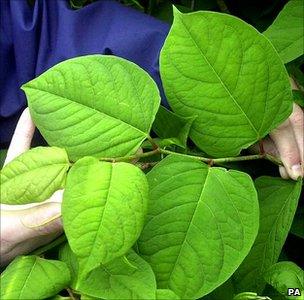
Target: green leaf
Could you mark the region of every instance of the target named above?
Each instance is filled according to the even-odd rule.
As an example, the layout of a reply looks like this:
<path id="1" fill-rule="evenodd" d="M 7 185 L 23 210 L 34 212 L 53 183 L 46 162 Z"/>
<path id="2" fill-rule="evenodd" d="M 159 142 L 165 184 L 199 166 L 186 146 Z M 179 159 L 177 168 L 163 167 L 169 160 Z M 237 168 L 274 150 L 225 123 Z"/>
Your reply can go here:
<path id="1" fill-rule="evenodd" d="M 293 95 L 293 99 L 295 103 L 296 103 L 303 108 L 304 108 L 304 92 L 299 90 L 294 90 L 292 91 Z"/>
<path id="2" fill-rule="evenodd" d="M 181 299 L 171 290 L 167 289 L 157 289 L 156 292 L 156 299 L 159 300 L 177 300 Z"/>
<path id="3" fill-rule="evenodd" d="M 264 275 L 265 280 L 288 299 L 304 299 L 304 271 L 293 262 L 283 261 L 285 262 L 280 262 L 273 265 L 270 268 Z M 298 296 L 292 296 L 288 297 L 287 292 L 288 288 L 296 288 L 300 289 L 301 296 L 297 297 Z"/>
<path id="4" fill-rule="evenodd" d="M 73 287 L 71 288 L 76 289 L 76 286 L 78 279 L 79 266 L 78 262 L 77 257 L 72 251 L 68 243 L 65 243 L 59 250 L 59 260 L 60 260 L 67 264 L 68 267 L 70 271 L 71 278 L 70 287 Z"/>
<path id="5" fill-rule="evenodd" d="M 264 296 L 258 296 L 257 293 L 251 292 L 244 292 L 242 293 L 241 293 L 237 295 L 232 299 L 235 300 L 272 300 L 268 297 Z"/>
<path id="6" fill-rule="evenodd" d="M 146 262 L 138 255 L 134 251 L 130 251 L 127 255 L 127 259 L 136 267 L 134 268 L 130 267 L 122 258 L 118 258 L 105 266 L 101 266 L 93 270 L 86 278 L 79 280 L 76 288 L 81 292 L 90 296 L 107 299 L 149 299 L 147 300 L 155 299 L 156 284 L 154 275 L 152 270 L 148 263 Z"/>
<path id="7" fill-rule="evenodd" d="M 62 210 L 63 223 L 65 232 L 72 250 L 80 259 L 85 260 L 83 271 L 84 274 L 97 267 L 100 263 L 105 264 L 109 262 L 115 258 L 123 255 L 130 249 L 137 239 L 142 229 L 147 208 L 148 198 L 148 186 L 146 178 L 143 172 L 138 168 L 133 165 L 125 163 L 117 163 L 99 162 L 96 158 L 90 157 L 85 157 L 74 164 L 69 173 L 63 199 Z"/>
<path id="8" fill-rule="evenodd" d="M 0 149 L 0 168 L 2 168 L 4 164 L 5 159 L 7 154 L 7 149 Z"/>
<path id="9" fill-rule="evenodd" d="M 303 0 L 290 0 L 281 11 L 276 18 L 272 24 L 267 29 L 264 33 L 265 36 L 269 38 L 277 50 L 283 62 L 287 63 L 291 61 L 304 54 L 304 7 Z"/>
<path id="10" fill-rule="evenodd" d="M 23 204 L 35 202 L 40 202 L 47 199 L 49 197 L 57 190 L 64 187 L 67 170 L 69 169 L 69 161 L 65 150 L 55 147 L 37 147 L 25 152 L 9 163 L 1 170 L 1 203 L 8 204 Z"/>
<path id="11" fill-rule="evenodd" d="M 49 144 L 65 148 L 72 161 L 87 155 L 98 157 L 114 157 L 123 156 L 135 153 L 142 142 L 148 135 L 160 102 L 159 92 L 156 84 L 148 74 L 133 63 L 118 57 L 98 55 L 90 55 L 67 60 L 53 67 L 35 79 L 22 86 L 27 96 L 29 108 L 34 121 L 42 134 Z"/>
<path id="12" fill-rule="evenodd" d="M 185 117 L 197 116 L 191 128 L 190 136 L 196 145 L 211 156 L 220 157 L 239 155 L 240 150 L 248 147 L 266 135 L 289 116 L 292 110 L 292 97 L 288 74 L 278 55 L 269 41 L 255 29 L 241 20 L 231 15 L 209 12 L 198 12 L 187 14 L 182 14 L 175 9 L 173 25 L 161 51 L 160 60 L 160 70 L 165 92 L 171 107 L 175 113 Z"/>
<path id="13" fill-rule="evenodd" d="M 291 226 L 296 210 L 301 191 L 301 181 L 289 181 L 279 178 L 263 176 L 259 178 L 255 181 L 255 185 L 258 192 L 260 211 L 260 223 L 259 232 L 255 242 L 249 254 L 237 271 L 234 276 L 234 281 L 236 289 L 240 292 L 245 291 L 254 291 L 261 294 L 265 286 L 265 282 L 263 279 L 263 273 L 273 264 L 277 262 Z"/>
<path id="14" fill-rule="evenodd" d="M 69 284 L 70 278 L 69 270 L 65 263 L 59 261 L 42 259 L 42 258 L 35 256 L 22 256 L 15 259 L 6 269 L 1 275 L 1 299 L 15 300 L 20 299 L 22 300 L 27 299 L 44 299 L 55 295 Z"/>
<path id="15" fill-rule="evenodd" d="M 294 218 L 293 221 L 292 226 L 290 232 L 300 238 L 304 239 L 304 206 L 303 206 L 299 208 L 298 208 Z"/>
<path id="16" fill-rule="evenodd" d="M 231 279 L 228 279 L 226 282 L 218 287 L 210 293 L 202 298 L 202 300 L 217 300 L 222 299 L 229 300 L 233 300 L 235 294 L 233 284 Z"/>
<path id="17" fill-rule="evenodd" d="M 86 3 L 87 2 L 89 1 L 85 0 L 70 0 L 70 4 L 72 8 L 77 9 L 79 9 L 83 7 Z"/>
<path id="18" fill-rule="evenodd" d="M 170 289 L 183 299 L 193 298 L 197 299 L 209 293 L 228 279 L 240 264 L 248 253 L 255 239 L 258 229 L 258 206 L 257 195 L 252 180 L 247 174 L 236 171 L 228 171 L 222 168 L 211 168 L 195 159 L 178 157 L 180 156 L 168 156 L 152 169 L 147 176 L 150 188 L 150 198 L 148 215 L 144 229 L 138 241 L 139 251 L 151 265 L 155 273 L 159 289 Z"/>
<path id="19" fill-rule="evenodd" d="M 175 145 L 177 145 L 185 149 L 190 129 L 192 124 L 196 117 L 182 117 L 168 110 L 162 106 L 160 106 L 158 111 L 154 122 L 152 127 L 154 132 L 162 139 L 171 139 Z"/>

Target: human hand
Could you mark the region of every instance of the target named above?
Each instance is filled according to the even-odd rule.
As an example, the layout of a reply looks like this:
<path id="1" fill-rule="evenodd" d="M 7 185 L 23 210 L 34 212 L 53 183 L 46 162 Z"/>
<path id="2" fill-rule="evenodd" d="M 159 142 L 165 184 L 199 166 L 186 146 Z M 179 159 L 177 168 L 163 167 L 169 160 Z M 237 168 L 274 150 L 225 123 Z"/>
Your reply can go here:
<path id="1" fill-rule="evenodd" d="M 60 216 L 63 190 L 59 190 L 52 195 L 51 198 L 41 203 L 28 204 L 24 205 L 9 205 L 1 204 L 1 232 L 0 239 L 1 243 L 0 250 L 0 265 L 5 266 L 16 256 L 28 253 L 40 246 L 48 243 L 62 233 L 62 226 Z M 6 159 L 4 164 L 8 163 L 16 157 L 29 149 L 35 128 L 27 107 L 22 114 L 19 120 L 9 147 Z"/>
<path id="2" fill-rule="evenodd" d="M 290 178 L 295 180 L 299 177 L 304 177 L 304 159 L 303 155 L 304 141 L 304 114 L 302 109 L 297 104 L 293 104 L 293 111 L 289 118 L 274 130 L 270 134 L 268 138 L 264 139 L 263 144 L 264 151 L 274 156 L 279 157 L 282 161 L 284 166 L 280 166 L 279 169 L 282 178 L 286 179 Z M 297 89 L 295 82 L 291 79 L 291 84 L 293 89 Z M 256 144 L 252 149 L 257 150 L 258 146 Z"/>

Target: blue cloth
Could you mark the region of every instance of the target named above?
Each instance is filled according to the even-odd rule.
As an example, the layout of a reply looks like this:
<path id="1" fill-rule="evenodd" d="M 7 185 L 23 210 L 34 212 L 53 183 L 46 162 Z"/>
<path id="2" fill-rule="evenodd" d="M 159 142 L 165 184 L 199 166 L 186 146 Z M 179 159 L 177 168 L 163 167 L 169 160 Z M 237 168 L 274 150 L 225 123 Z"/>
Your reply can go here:
<path id="1" fill-rule="evenodd" d="M 169 29 L 168 25 L 147 15 L 122 5 L 116 1 L 102 0 L 96 2 L 78 10 L 72 10 L 67 0 L 54 0 L 50 1 L 36 0 L 34 7 L 30 6 L 26 0 L 0 0 L 1 19 L 0 38 L 0 63 L 1 67 L 0 78 L 0 139 L 2 147 L 9 142 L 19 116 L 26 104 L 25 94 L 19 89 L 22 84 L 34 78 L 49 68 L 63 60 L 77 56 L 89 54 L 111 54 L 125 58 L 136 63 L 148 72 L 154 79 L 160 88 L 163 104 L 166 104 L 161 85 L 158 67 L 158 61 L 159 53 Z"/>

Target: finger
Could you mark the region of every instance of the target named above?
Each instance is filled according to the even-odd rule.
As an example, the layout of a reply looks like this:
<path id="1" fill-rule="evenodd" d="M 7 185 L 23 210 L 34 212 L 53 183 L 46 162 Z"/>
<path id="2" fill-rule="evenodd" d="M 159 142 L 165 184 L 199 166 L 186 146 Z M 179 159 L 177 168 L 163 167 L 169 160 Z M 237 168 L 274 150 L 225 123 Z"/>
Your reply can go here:
<path id="1" fill-rule="evenodd" d="M 1 253 L 0 266 L 3 267 L 9 264 L 15 257 L 19 255 L 23 255 L 27 254 L 37 248 L 44 245 L 49 243 L 61 234 L 62 233 L 54 233 L 56 234 L 49 235 L 42 238 L 40 236 L 35 238 L 29 239 L 26 243 L 24 242 L 14 245 L 14 247 L 9 247 L 6 249 L 1 249 Z"/>
<path id="2" fill-rule="evenodd" d="M 291 125 L 293 129 L 295 137 L 298 147 L 300 154 L 300 159 L 303 167 L 304 159 L 304 153 L 303 155 L 304 149 L 303 151 L 304 145 L 304 114 L 301 108 L 296 104 L 294 104 L 293 109 L 293 111 L 290 117 L 289 117 Z"/>
<path id="3" fill-rule="evenodd" d="M 62 231 L 62 225 L 60 217 L 61 209 L 61 203 L 45 203 L 45 204 L 30 208 L 25 210 L 15 211 L 11 211 L 1 210 L 1 240 L 9 240 L 11 243 L 16 244 L 30 239 L 37 236 L 42 236 Z M 2 243 L 1 246 L 2 249 Z"/>
<path id="4" fill-rule="evenodd" d="M 280 158 L 280 155 L 273 141 L 268 137 L 263 140 L 263 146 L 265 153 L 269 154 L 275 157 Z M 281 166 L 279 168 L 279 172 L 282 178 L 285 179 L 289 179 L 289 177 L 285 167 Z M 250 147 L 250 150 L 254 153 L 259 153 L 260 151 L 260 147 L 258 142 Z"/>
<path id="5" fill-rule="evenodd" d="M 265 138 L 267 139 L 263 140 L 263 146 L 266 153 L 274 156 L 278 158 L 280 158 L 280 155 L 278 150 L 274 143 L 270 138 Z M 280 176 L 284 179 L 289 179 L 289 176 L 287 172 L 285 167 L 283 166 L 279 166 L 279 170 Z"/>
<path id="6" fill-rule="evenodd" d="M 4 165 L 8 163 L 15 158 L 30 148 L 32 138 L 35 130 L 35 126 L 31 118 L 30 113 L 28 108 L 26 108 L 21 115 L 21 116 L 18 122 L 11 141 L 4 164 Z"/>
<path id="7" fill-rule="evenodd" d="M 23 215 L 20 216 L 20 220 L 23 225 L 26 229 L 27 234 L 27 238 L 34 237 L 38 235 L 46 235 L 51 234 L 62 231 L 61 210 L 61 203 L 46 203 L 23 211 Z"/>
<path id="8" fill-rule="evenodd" d="M 288 119 L 276 129 L 271 132 L 270 136 L 272 139 L 279 152 L 284 166 L 288 174 L 292 179 L 296 180 L 300 176 L 302 176 L 301 165 L 301 159 L 300 154 L 294 132 L 289 119 Z"/>
<path id="9" fill-rule="evenodd" d="M 280 166 L 279 165 L 279 170 L 280 176 L 284 179 L 289 179 L 289 176 L 285 168 L 286 167 Z"/>

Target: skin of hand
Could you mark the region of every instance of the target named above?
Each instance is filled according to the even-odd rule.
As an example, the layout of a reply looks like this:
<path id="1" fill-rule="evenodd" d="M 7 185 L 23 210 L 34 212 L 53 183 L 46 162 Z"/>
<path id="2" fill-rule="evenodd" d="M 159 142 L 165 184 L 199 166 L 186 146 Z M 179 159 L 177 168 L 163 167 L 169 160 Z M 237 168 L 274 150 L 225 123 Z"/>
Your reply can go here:
<path id="1" fill-rule="evenodd" d="M 271 132 L 267 138 L 263 140 L 263 147 L 265 152 L 281 159 L 284 166 L 279 166 L 279 171 L 282 178 L 287 179 L 292 178 L 290 179 L 296 180 L 300 177 L 304 176 L 304 127 L 304 113 L 300 106 L 294 103 L 293 106 L 293 111 L 289 118 Z M 297 90 L 298 88 L 294 80 L 290 79 L 292 89 Z M 250 148 L 255 152 L 259 152 L 259 146 L 256 144 Z"/>
<path id="2" fill-rule="evenodd" d="M 0 248 L 0 265 L 5 266 L 18 255 L 26 254 L 41 246 L 50 242 L 62 233 L 62 225 L 60 217 L 61 209 L 61 205 L 63 190 L 59 190 L 54 193 L 51 198 L 41 203 L 28 204 L 24 205 L 9 205 L 1 204 L 1 222 L 0 226 L 1 232 L 0 239 L 1 243 Z M 4 164 L 6 164 L 30 148 L 31 142 L 35 128 L 27 107 L 22 114 L 19 120 L 9 147 L 6 159 Z"/>

